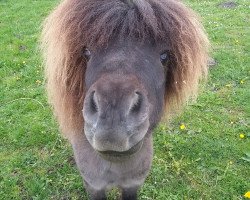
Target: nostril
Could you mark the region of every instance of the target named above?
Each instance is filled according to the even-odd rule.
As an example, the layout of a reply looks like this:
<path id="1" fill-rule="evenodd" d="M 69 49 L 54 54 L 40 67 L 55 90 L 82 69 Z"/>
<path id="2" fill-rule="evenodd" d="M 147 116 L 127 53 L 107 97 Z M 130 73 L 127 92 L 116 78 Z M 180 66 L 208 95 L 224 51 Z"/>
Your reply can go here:
<path id="1" fill-rule="evenodd" d="M 138 92 L 135 92 L 135 98 L 133 100 L 132 107 L 131 105 L 130 112 L 133 113 L 137 113 L 141 110 L 143 98 L 142 99 L 142 94 Z"/>
<path id="2" fill-rule="evenodd" d="M 96 99 L 95 91 L 93 91 L 90 97 L 90 110 L 95 113 L 98 112 L 97 100 Z"/>

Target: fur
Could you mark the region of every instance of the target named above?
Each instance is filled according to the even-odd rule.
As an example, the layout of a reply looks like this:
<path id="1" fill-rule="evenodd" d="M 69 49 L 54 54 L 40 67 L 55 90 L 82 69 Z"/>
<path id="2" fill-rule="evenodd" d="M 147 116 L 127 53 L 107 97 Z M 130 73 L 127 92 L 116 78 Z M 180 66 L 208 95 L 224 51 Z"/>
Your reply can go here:
<path id="1" fill-rule="evenodd" d="M 168 114 L 174 111 L 187 102 L 187 100 L 196 96 L 198 87 L 198 82 L 202 76 L 207 74 L 207 64 L 208 40 L 199 19 L 193 11 L 185 6 L 178 0 L 106 0 L 106 4 L 101 0 L 64 0 L 56 8 L 45 21 L 42 36 L 42 48 L 45 61 L 46 70 L 47 88 L 49 99 L 60 126 L 61 132 L 70 140 L 76 135 L 82 132 L 84 120 L 82 115 L 83 103 L 85 95 L 85 87 L 84 78 L 87 62 L 82 53 L 85 47 L 90 47 L 94 49 L 104 48 L 112 38 L 117 37 L 121 38 L 128 35 L 132 38 L 136 38 L 142 42 L 149 38 L 169 44 L 172 59 L 170 69 L 167 74 L 165 105 Z"/>

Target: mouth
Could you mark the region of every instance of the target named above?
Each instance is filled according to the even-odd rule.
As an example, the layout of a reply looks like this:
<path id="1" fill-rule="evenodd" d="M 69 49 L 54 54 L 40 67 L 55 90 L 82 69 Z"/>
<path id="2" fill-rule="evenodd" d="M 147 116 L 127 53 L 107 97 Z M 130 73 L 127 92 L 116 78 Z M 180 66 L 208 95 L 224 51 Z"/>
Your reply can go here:
<path id="1" fill-rule="evenodd" d="M 130 150 L 120 152 L 118 151 L 97 151 L 101 156 L 108 157 L 119 157 L 130 156 L 139 151 L 141 148 L 143 144 L 143 139 L 140 141 L 135 145 L 129 149 Z"/>

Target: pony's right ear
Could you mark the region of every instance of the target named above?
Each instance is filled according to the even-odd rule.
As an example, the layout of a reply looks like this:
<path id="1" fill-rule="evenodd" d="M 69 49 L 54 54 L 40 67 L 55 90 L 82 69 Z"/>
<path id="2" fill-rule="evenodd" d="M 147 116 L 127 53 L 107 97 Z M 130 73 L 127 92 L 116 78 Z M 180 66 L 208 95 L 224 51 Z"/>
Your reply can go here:
<path id="1" fill-rule="evenodd" d="M 60 4 L 58 5 L 45 21 L 43 25 L 42 38 L 42 51 L 44 56 L 45 66 L 46 85 L 49 101 L 53 109 L 54 114 L 59 122 L 60 129 L 64 136 L 70 140 L 74 138 L 78 134 L 82 132 L 84 122 L 82 114 L 83 104 L 85 96 L 85 84 L 84 80 L 87 63 L 87 59 L 84 59 L 83 52 L 84 47 L 86 46 L 85 41 L 87 41 L 84 36 L 84 32 L 79 25 L 79 21 L 82 21 L 83 16 L 79 14 L 75 14 L 78 8 L 75 0 L 65 0 Z M 71 18 L 75 15 L 79 17 Z M 83 4 L 84 1 L 78 0 Z M 83 11 L 79 11 L 79 13 L 84 13 Z"/>

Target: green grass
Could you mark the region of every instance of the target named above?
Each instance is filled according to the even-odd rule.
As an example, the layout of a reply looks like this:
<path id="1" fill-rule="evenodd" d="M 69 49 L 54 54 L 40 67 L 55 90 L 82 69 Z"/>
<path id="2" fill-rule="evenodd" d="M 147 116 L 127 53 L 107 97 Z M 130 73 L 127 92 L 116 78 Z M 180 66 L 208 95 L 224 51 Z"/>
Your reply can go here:
<path id="1" fill-rule="evenodd" d="M 201 15 L 212 44 L 212 55 L 218 63 L 215 67 L 211 68 L 207 85 L 203 87 L 203 91 L 196 103 L 187 107 L 183 114 L 177 117 L 167 126 L 161 125 L 155 130 L 154 141 L 154 148 L 155 154 L 151 172 L 140 192 L 140 199 L 181 200 L 199 199 L 228 200 L 244 199 L 243 195 L 250 190 L 250 133 L 249 129 L 250 113 L 250 16 L 249 12 L 250 0 L 237 0 L 238 6 L 232 9 L 225 9 L 217 6 L 223 1 L 215 0 L 208 1 L 202 0 L 187 0 L 188 4 Z M 0 199 L 86 199 L 86 193 L 83 187 L 81 178 L 72 159 L 72 151 L 69 144 L 60 135 L 48 104 L 44 90 L 44 81 L 40 55 L 38 49 L 38 40 L 41 29 L 41 22 L 58 1 L 48 0 L 39 1 L 31 0 L 1 0 L 0 5 Z M 185 124 L 186 130 L 180 130 L 180 124 Z M 242 133 L 246 136 L 242 139 L 238 136 Z"/>

